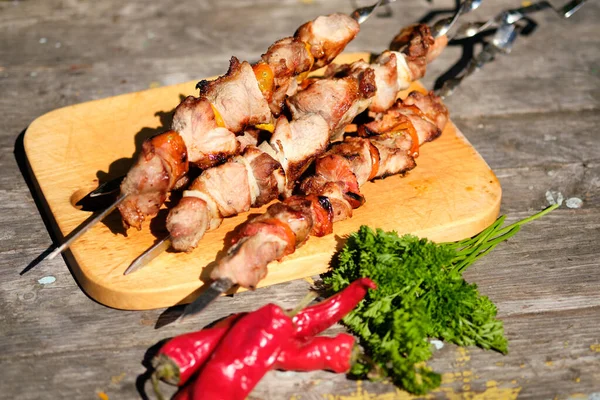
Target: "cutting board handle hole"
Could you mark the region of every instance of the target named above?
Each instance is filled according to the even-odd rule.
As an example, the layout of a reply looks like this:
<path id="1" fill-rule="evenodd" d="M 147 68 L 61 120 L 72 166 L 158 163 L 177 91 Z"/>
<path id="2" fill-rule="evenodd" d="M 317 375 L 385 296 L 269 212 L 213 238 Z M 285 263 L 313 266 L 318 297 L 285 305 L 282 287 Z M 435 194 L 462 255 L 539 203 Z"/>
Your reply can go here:
<path id="1" fill-rule="evenodd" d="M 100 211 L 108 207 L 115 199 L 113 196 L 104 196 L 90 197 L 89 194 L 99 186 L 95 183 L 81 188 L 72 193 L 70 199 L 71 205 L 79 211 L 94 212 Z"/>

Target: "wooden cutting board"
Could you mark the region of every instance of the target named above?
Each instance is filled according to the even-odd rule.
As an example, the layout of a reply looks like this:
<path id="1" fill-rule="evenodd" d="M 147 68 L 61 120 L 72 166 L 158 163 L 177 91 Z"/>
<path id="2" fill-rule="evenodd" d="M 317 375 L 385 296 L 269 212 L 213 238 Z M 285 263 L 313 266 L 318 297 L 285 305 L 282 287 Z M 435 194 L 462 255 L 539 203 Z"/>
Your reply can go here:
<path id="1" fill-rule="evenodd" d="M 318 274 L 327 270 L 332 256 L 343 243 L 343 238 L 363 225 L 412 234 L 438 241 L 458 240 L 478 233 L 496 219 L 500 208 L 501 188 L 496 177 L 482 158 L 453 124 L 449 123 L 439 139 L 422 147 L 416 168 L 404 177 L 396 176 L 365 184 L 362 190 L 368 202 L 355 211 L 353 218 L 334 224 L 334 234 L 320 238 L 310 238 L 306 244 L 281 262 L 270 264 L 268 276 L 258 286 L 264 286 Z M 25 134 L 24 145 L 30 168 L 47 205 L 59 237 L 65 236 L 93 214 L 80 209 L 73 205 L 100 182 L 125 174 L 142 140 L 167 129 L 170 114 L 184 96 L 196 93 L 194 81 L 178 85 L 153 89 L 99 100 L 55 110 L 35 120 Z M 152 309 L 190 302 L 202 292 L 202 286 L 214 264 L 225 248 L 226 235 L 248 218 L 248 214 L 225 220 L 220 228 L 206 234 L 197 249 L 190 254 L 169 252 L 162 254 L 143 269 L 124 277 L 123 272 L 133 260 L 165 234 L 165 213 L 161 214 L 141 231 L 129 230 L 125 237 L 118 213 L 113 213 L 72 245 L 65 258 L 80 285 L 88 295 L 107 306 L 123 309 Z M 368 53 L 353 53 L 340 56 L 340 62 L 351 62 L 360 58 L 368 59 Z M 411 89 L 424 89 L 416 83 Z M 262 212 L 267 207 L 250 212 Z"/>

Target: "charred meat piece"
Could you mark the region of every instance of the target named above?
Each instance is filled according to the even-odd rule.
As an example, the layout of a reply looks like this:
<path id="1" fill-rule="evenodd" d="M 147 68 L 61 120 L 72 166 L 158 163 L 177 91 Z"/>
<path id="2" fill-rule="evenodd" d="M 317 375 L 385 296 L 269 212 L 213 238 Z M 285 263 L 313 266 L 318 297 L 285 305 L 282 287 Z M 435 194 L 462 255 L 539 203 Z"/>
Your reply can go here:
<path id="1" fill-rule="evenodd" d="M 186 250 L 191 251 L 194 247 L 190 245 L 200 240 L 209 227 L 209 221 L 210 217 L 207 204 L 205 201 L 200 198 L 192 196 L 187 196 L 182 198 L 178 204 L 171 210 L 167 218 L 167 227 L 171 236 L 172 246 L 176 249 L 185 251 Z"/>
<path id="2" fill-rule="evenodd" d="M 295 93 L 298 87 L 296 77 L 310 71 L 314 62 L 314 58 L 308 49 L 306 43 L 296 38 L 291 37 L 282 39 L 271 46 L 266 53 L 262 55 L 262 60 L 266 62 L 272 70 L 274 75 L 274 86 L 271 100 L 269 104 L 271 111 L 274 115 L 279 115 L 284 104 L 286 97 Z"/>
<path id="3" fill-rule="evenodd" d="M 324 66 L 328 64 L 343 51 L 347 43 L 353 39 L 360 30 L 359 24 L 354 19 L 347 15 L 338 13 L 327 16 L 322 16 L 301 26 L 296 32 L 294 36 L 309 45 L 311 53 L 315 59 L 313 70 Z"/>
<path id="4" fill-rule="evenodd" d="M 182 137 L 176 131 L 168 131 L 145 141 L 142 146 L 142 150 L 136 162 L 121 184 L 121 194 L 128 196 L 118 207 L 123 217 L 125 227 L 133 226 L 139 230 L 146 216 L 153 216 L 157 214 L 160 207 L 166 199 L 167 194 L 176 183 L 188 171 L 188 159 L 186 147 Z"/>
<path id="5" fill-rule="evenodd" d="M 431 93 L 427 94 L 423 94 L 418 92 L 413 92 L 404 100 L 398 99 L 394 105 L 384 113 L 377 116 L 375 121 L 365 124 L 364 128 L 368 135 L 376 135 L 391 134 L 410 129 L 411 137 L 416 136 L 412 142 L 418 142 L 417 145 L 433 140 L 439 136 L 448 119 L 448 111 L 439 98 Z"/>
<path id="6" fill-rule="evenodd" d="M 415 24 L 405 28 L 394 38 L 389 47 L 393 51 L 398 51 L 405 54 L 407 62 L 412 74 L 412 80 L 417 80 L 425 75 L 428 55 L 431 47 L 433 47 L 435 41 L 431 35 L 430 28 L 424 24 Z M 438 55 L 440 51 L 443 43 L 440 41 L 435 49 Z M 432 53 L 429 57 L 431 58 L 436 54 Z"/>
<path id="7" fill-rule="evenodd" d="M 313 159 L 325 151 L 329 142 L 329 135 L 330 131 L 326 122 L 322 116 L 318 114 L 304 114 L 290 122 L 284 117 L 279 118 L 270 143 L 275 152 L 275 157 L 281 164 L 285 172 L 287 192 L 291 192 L 297 180 L 310 164 Z"/>
<path id="8" fill-rule="evenodd" d="M 239 145 L 234 133 L 220 125 L 217 119 L 213 108 L 207 99 L 189 96 L 175 109 L 172 125 L 172 129 L 181 135 L 187 147 L 189 161 L 197 165 L 201 168 L 208 168 L 222 162 L 231 156 L 237 153 Z"/>
<path id="9" fill-rule="evenodd" d="M 226 277 L 244 287 L 253 288 L 267 275 L 267 266 L 269 262 L 280 259 L 286 255 L 291 253 L 308 238 L 309 233 L 325 234 L 331 231 L 331 215 L 328 204 L 315 197 L 304 198 L 300 197 L 291 197 L 283 202 L 274 204 L 267 209 L 266 213 L 244 224 L 234 239 L 234 243 L 230 248 L 227 255 L 219 265 L 211 272 L 211 279 Z"/>
<path id="10" fill-rule="evenodd" d="M 268 104 L 259 88 L 252 66 L 247 62 L 241 62 L 236 58 L 232 56 L 227 74 L 220 77 L 213 81 L 204 80 L 199 83 L 200 97 L 205 97 L 216 109 L 223 119 L 226 128 L 234 132 L 239 132 L 247 125 L 265 124 L 270 122 L 272 118 Z"/>

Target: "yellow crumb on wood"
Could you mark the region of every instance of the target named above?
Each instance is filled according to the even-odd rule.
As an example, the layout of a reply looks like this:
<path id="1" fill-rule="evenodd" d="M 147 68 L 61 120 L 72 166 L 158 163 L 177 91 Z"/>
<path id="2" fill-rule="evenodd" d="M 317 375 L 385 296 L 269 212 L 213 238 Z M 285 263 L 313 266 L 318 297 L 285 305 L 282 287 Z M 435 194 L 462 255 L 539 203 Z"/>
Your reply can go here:
<path id="1" fill-rule="evenodd" d="M 100 398 L 102 400 L 109 400 L 109 396 L 104 392 L 102 391 L 98 391 L 97 394 L 98 398 Z"/>
<path id="2" fill-rule="evenodd" d="M 545 365 L 549 367 L 553 366 L 553 362 L 550 360 L 548 361 L 547 362 L 546 360 Z"/>
<path id="3" fill-rule="evenodd" d="M 600 352 L 600 343 L 597 343 L 590 345 L 590 349 L 595 352 Z"/>
<path id="4" fill-rule="evenodd" d="M 111 383 L 116 384 L 120 383 L 125 377 L 126 375 L 126 373 L 124 372 L 119 375 L 111 377 Z"/>
<path id="5" fill-rule="evenodd" d="M 504 362 L 500 361 L 498 362 L 496 362 L 495 365 L 499 367 L 501 367 L 505 365 Z"/>

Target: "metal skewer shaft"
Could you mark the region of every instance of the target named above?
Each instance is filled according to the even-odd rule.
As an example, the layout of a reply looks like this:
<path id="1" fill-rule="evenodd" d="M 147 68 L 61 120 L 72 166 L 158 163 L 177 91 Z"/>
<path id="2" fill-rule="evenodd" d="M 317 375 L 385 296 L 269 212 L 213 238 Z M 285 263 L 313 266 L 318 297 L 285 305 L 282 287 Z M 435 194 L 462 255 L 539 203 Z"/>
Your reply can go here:
<path id="1" fill-rule="evenodd" d="M 149 263 L 155 258 L 162 253 L 170 248 L 172 243 L 170 235 L 162 239 L 147 250 L 143 254 L 136 258 L 124 272 L 123 275 L 127 275 L 134 272 L 138 270 Z"/>
<path id="2" fill-rule="evenodd" d="M 221 278 L 212 282 L 210 286 L 195 300 L 185 308 L 180 321 L 190 317 L 199 313 L 203 310 L 221 295 L 226 292 L 234 286 L 234 282 L 227 278 Z"/>
<path id="3" fill-rule="evenodd" d="M 518 23 L 530 13 L 546 9 L 551 9 L 563 18 L 568 18 L 581 8 L 586 0 L 573 0 L 559 8 L 553 7 L 548 1 L 542 0 L 542 1 L 523 7 L 517 9 L 505 10 L 493 18 L 483 23 L 468 23 L 459 28 L 458 33 L 465 35 L 461 38 L 474 36 L 495 25 L 498 26 L 491 42 L 485 44 L 481 52 L 472 59 L 461 73 L 454 78 L 446 81 L 441 89 L 437 93 L 443 100 L 451 95 L 464 79 L 481 69 L 486 64 L 492 62 L 497 54 L 506 54 L 510 52 L 514 42 L 520 33 L 522 28 Z"/>
<path id="4" fill-rule="evenodd" d="M 93 226 L 102 220 L 116 208 L 122 202 L 126 199 L 127 195 L 121 195 L 118 199 L 107 208 L 90 221 L 69 234 L 64 242 L 48 255 L 45 259 L 51 260 L 66 249 L 76 240 L 86 232 Z"/>

